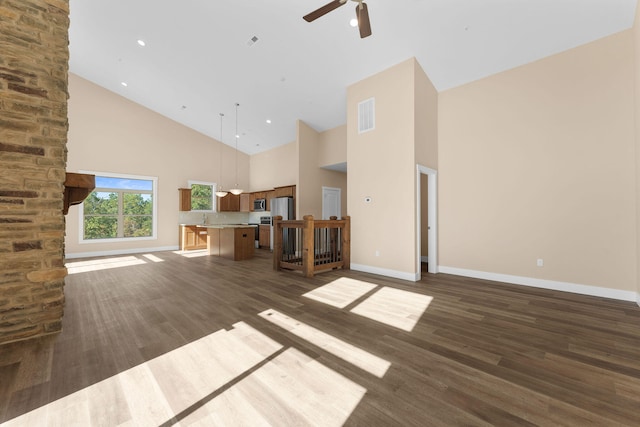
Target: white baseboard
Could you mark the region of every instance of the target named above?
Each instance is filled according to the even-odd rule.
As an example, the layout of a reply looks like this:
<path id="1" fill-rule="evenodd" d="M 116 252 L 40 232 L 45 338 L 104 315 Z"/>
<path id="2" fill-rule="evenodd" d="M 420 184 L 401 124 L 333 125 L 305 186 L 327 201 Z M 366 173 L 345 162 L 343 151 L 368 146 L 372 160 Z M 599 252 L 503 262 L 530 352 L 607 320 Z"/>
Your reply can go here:
<path id="1" fill-rule="evenodd" d="M 69 259 L 106 256 L 123 255 L 142 253 L 146 253 L 164 251 L 175 251 L 179 250 L 179 246 L 168 246 L 164 247 L 142 248 L 127 249 L 106 251 L 85 252 L 75 253 L 69 253 L 65 254 L 65 258 Z"/>
<path id="2" fill-rule="evenodd" d="M 421 256 L 421 262 L 428 263 L 428 256 Z"/>
<path id="3" fill-rule="evenodd" d="M 637 295 L 636 302 L 639 307 L 640 305 L 640 292 L 638 292 Z"/>
<path id="4" fill-rule="evenodd" d="M 385 276 L 415 282 L 420 280 L 420 273 L 411 273 L 388 269 L 365 265 L 351 263 L 350 268 L 353 270 Z"/>
<path id="5" fill-rule="evenodd" d="M 438 272 L 449 274 L 482 279 L 540 288 L 588 295 L 626 301 L 636 301 L 640 306 L 640 294 L 630 291 L 626 291 L 572 283 L 518 276 L 464 269 L 452 267 L 440 266 Z"/>

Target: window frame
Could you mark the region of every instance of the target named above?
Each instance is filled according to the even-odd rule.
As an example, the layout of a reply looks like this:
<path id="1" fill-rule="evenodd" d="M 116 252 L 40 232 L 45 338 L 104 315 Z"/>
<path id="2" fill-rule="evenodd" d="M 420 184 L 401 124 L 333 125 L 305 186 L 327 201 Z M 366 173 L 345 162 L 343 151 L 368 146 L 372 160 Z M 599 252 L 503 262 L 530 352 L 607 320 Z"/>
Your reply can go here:
<path id="1" fill-rule="evenodd" d="M 202 181 L 196 180 L 188 180 L 187 183 L 189 189 L 191 190 L 193 184 L 211 186 L 212 188 L 212 210 L 198 210 L 191 208 L 191 212 L 209 213 L 213 213 L 217 212 L 217 198 L 215 194 L 217 190 L 217 183 L 213 182 Z M 193 201 L 193 196 L 192 199 Z"/>
<path id="2" fill-rule="evenodd" d="M 84 239 L 84 202 L 79 205 L 78 216 L 78 236 L 80 244 L 101 243 L 111 243 L 140 241 L 157 240 L 158 208 L 158 177 L 106 172 L 89 171 L 81 170 L 80 173 L 90 174 L 101 177 L 152 181 L 152 187 L 151 193 L 152 199 L 152 235 L 141 237 L 122 237 L 95 239 Z M 120 222 L 123 217 L 123 213 L 119 205 L 118 218 L 118 229 L 123 225 Z M 125 193 L 136 193 L 140 190 L 121 189 L 120 192 Z M 102 188 L 96 187 L 93 191 L 100 190 Z M 118 202 L 121 206 L 123 200 Z"/>

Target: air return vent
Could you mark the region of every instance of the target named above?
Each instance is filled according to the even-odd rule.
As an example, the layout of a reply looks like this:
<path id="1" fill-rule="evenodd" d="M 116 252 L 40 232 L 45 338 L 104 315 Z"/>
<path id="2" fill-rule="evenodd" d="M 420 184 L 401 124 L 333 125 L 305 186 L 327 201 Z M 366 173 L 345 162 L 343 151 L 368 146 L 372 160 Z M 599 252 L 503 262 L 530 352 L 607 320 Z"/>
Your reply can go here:
<path id="1" fill-rule="evenodd" d="M 375 129 L 375 98 L 371 98 L 358 103 L 358 133 L 362 133 L 370 131 Z"/>

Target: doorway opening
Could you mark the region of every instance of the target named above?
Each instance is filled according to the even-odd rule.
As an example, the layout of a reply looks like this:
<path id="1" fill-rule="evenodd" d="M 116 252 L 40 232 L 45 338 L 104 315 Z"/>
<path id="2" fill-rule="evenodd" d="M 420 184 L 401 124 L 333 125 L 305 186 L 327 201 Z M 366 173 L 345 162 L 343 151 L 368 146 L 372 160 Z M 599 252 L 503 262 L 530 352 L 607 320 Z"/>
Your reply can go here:
<path id="1" fill-rule="evenodd" d="M 423 252 L 422 247 L 422 237 L 425 233 L 427 237 L 427 252 L 424 256 L 427 263 L 426 272 L 434 274 L 438 272 L 437 235 L 437 171 L 421 165 L 417 165 L 417 201 L 416 205 L 417 215 L 417 237 L 416 241 L 417 251 L 417 258 L 416 262 L 418 281 L 421 277 L 422 273 Z M 426 209 L 423 209 L 423 200 L 426 196 Z M 426 188 L 424 188 L 425 179 L 426 176 Z M 422 226 L 426 222 L 426 227 Z M 422 220 L 426 217 L 426 221 Z"/>

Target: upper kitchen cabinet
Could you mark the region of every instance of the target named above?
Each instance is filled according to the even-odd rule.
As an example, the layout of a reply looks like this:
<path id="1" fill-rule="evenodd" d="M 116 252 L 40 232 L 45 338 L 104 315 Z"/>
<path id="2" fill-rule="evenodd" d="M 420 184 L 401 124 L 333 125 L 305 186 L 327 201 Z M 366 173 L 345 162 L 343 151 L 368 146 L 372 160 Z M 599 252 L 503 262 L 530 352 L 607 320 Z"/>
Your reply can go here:
<path id="1" fill-rule="evenodd" d="M 179 211 L 191 211 L 191 189 L 187 188 L 180 188 L 178 189 L 179 193 Z"/>
<path id="2" fill-rule="evenodd" d="M 273 197 L 295 197 L 296 189 L 296 185 L 291 185 L 293 186 L 286 186 L 278 187 L 274 188 L 274 193 Z"/>
<path id="3" fill-rule="evenodd" d="M 250 194 L 248 193 L 241 193 L 239 197 L 239 211 L 242 212 L 250 212 L 250 207 L 252 207 L 252 205 L 250 202 Z"/>
<path id="4" fill-rule="evenodd" d="M 234 195 L 229 193 L 224 197 L 218 199 L 218 212 L 250 212 L 250 197 L 249 193 L 243 193 L 239 195 Z"/>
<path id="5" fill-rule="evenodd" d="M 218 212 L 238 212 L 240 209 L 240 195 L 234 195 L 229 193 L 224 197 L 218 199 Z"/>
<path id="6" fill-rule="evenodd" d="M 270 200 L 275 197 L 275 193 L 274 190 L 270 190 L 272 191 L 268 191 L 264 192 L 266 201 L 266 210 L 269 211 L 270 211 Z"/>

